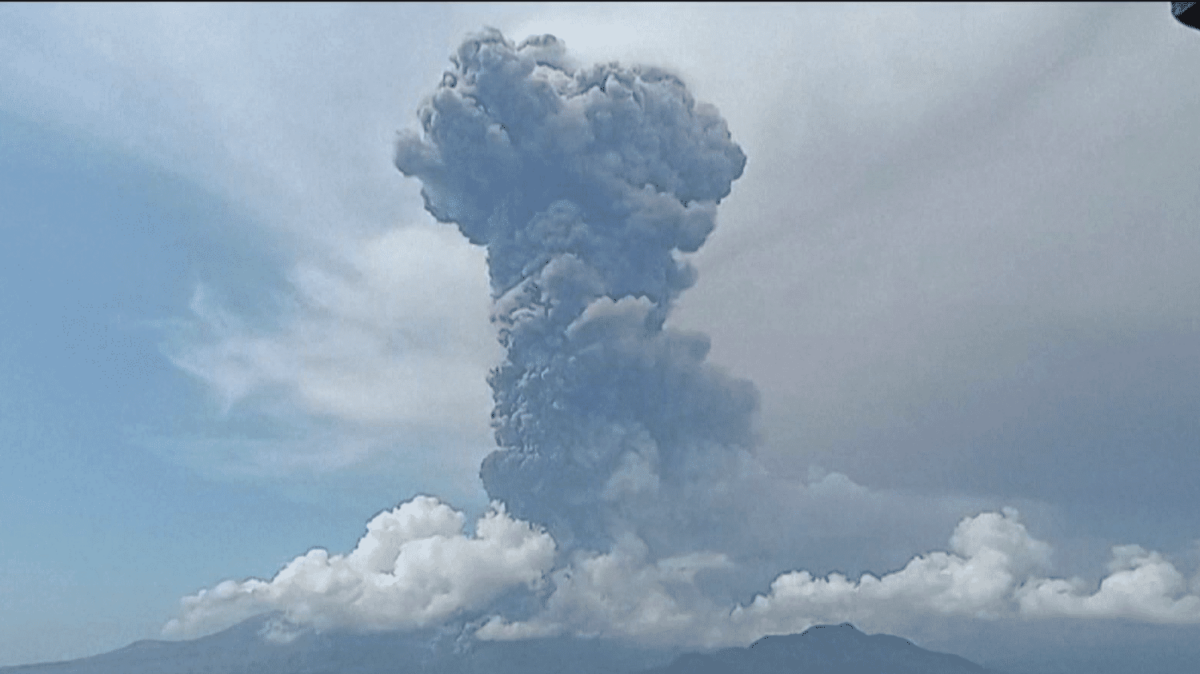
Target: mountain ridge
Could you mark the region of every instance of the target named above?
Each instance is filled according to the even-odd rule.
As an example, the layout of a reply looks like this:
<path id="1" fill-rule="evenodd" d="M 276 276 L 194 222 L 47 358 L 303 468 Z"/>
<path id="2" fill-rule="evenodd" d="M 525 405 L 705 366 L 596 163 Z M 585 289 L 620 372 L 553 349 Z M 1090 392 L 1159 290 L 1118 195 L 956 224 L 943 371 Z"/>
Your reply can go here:
<path id="1" fill-rule="evenodd" d="M 807 672 L 846 674 L 878 674 L 884 666 L 889 674 L 995 674 L 989 670 L 960 656 L 923 649 L 900 637 L 884 634 L 866 635 L 848 622 L 837 625 L 816 625 L 799 634 L 765 636 L 744 648 L 728 648 L 710 653 L 688 653 L 680 656 L 668 666 L 647 669 L 643 674 L 777 674 Z"/>
<path id="2" fill-rule="evenodd" d="M 212 635 L 188 641 L 142 640 L 103 654 L 68 661 L 0 667 L 0 674 L 757 674 L 819 672 L 823 674 L 879 674 L 881 664 L 891 674 L 995 674 L 959 656 L 925 650 L 900 637 L 884 634 L 866 635 L 850 624 L 813 626 L 799 634 L 766 636 L 746 647 L 727 648 L 709 652 L 683 652 L 678 649 L 652 649 L 601 638 L 563 637 L 504 642 L 473 640 L 447 631 L 429 630 L 407 633 L 297 632 L 284 642 L 269 640 L 266 635 L 278 626 L 279 615 L 264 614 Z"/>

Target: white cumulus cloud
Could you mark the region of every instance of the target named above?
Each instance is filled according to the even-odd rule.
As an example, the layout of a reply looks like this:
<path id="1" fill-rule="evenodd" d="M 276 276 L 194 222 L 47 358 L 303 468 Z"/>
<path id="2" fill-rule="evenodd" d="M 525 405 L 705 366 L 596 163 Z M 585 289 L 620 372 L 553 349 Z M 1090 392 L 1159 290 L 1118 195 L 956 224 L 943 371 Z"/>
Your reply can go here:
<path id="1" fill-rule="evenodd" d="M 702 553 L 653 561 L 641 540 L 624 538 L 610 553 L 577 557 L 572 567 L 554 573 L 555 589 L 542 613 L 526 621 L 509 622 L 495 616 L 476 633 L 483 639 L 518 639 L 564 633 L 628 638 L 647 643 L 712 647 L 747 644 L 765 635 L 801 632 L 814 624 L 852 622 L 867 630 L 902 632 L 912 621 L 935 615 L 995 619 L 1063 617 L 1088 618 L 1124 618 L 1149 622 L 1200 623 L 1200 596 L 1186 593 L 1187 583 L 1177 569 L 1160 555 L 1135 545 L 1114 547 L 1114 560 L 1096 592 L 1090 594 L 1085 582 L 1043 577 L 1050 567 L 1051 545 L 1030 535 L 1015 509 L 1006 508 L 999 512 L 985 512 L 962 519 L 951 536 L 948 550 L 917 555 L 898 571 L 878 576 L 867 573 L 854 580 L 836 572 L 821 578 L 801 569 L 777 575 L 767 592 L 740 606 L 720 606 L 703 596 L 697 584 L 697 571 L 730 568 L 726 557 Z"/>
<path id="2" fill-rule="evenodd" d="M 1031 537 L 1013 508 L 998 512 L 987 512 L 961 520 L 950 540 L 951 551 L 936 551 L 914 557 L 901 570 L 879 577 L 865 573 L 855 582 L 838 573 L 817 579 L 806 571 L 794 571 L 777 576 L 769 592 L 732 611 L 731 621 L 752 633 L 766 634 L 799 631 L 814 623 L 850 621 L 868 623 L 881 620 L 893 624 L 913 614 L 958 614 L 989 618 L 1004 613 L 1012 593 L 1031 571 L 1045 569 L 1049 563 L 1050 545 Z"/>
<path id="3" fill-rule="evenodd" d="M 1190 594 L 1184 576 L 1158 552 L 1148 551 L 1134 544 L 1113 547 L 1113 560 L 1109 566 L 1111 573 L 1102 580 L 1098 591 L 1088 594 L 1088 584 L 1080 579 L 1038 579 L 1027 584 L 1018 595 L 1022 615 L 1035 617 L 1120 618 L 1159 623 L 1200 623 L 1200 584 L 1194 582 Z"/>
<path id="4" fill-rule="evenodd" d="M 226 581 L 181 600 L 181 615 L 164 626 L 164 635 L 188 638 L 220 629 L 246 618 L 270 611 L 281 611 L 291 623 L 323 629 L 341 627 L 372 630 L 411 629 L 437 624 L 464 611 L 481 609 L 507 589 L 537 586 L 553 566 L 556 548 L 553 539 L 544 531 L 512 518 L 498 505 L 477 521 L 473 537 L 464 533 L 464 515 L 432 497 L 420 496 L 373 518 L 354 550 L 346 555 L 331 555 L 324 549 L 314 549 L 290 562 L 270 580 Z"/>
<path id="5" fill-rule="evenodd" d="M 697 573 L 705 570 L 728 569 L 733 565 L 724 555 L 703 551 L 651 561 L 648 546 L 635 536 L 626 535 L 607 553 L 577 553 L 572 564 L 553 575 L 554 590 L 541 614 L 526 622 L 508 622 L 496 616 L 475 632 L 479 638 L 494 640 L 522 639 L 560 634 L 566 632 L 591 636 L 621 637 L 644 641 L 683 643 L 698 641 L 695 633 L 715 607 L 696 590 L 695 583 Z"/>

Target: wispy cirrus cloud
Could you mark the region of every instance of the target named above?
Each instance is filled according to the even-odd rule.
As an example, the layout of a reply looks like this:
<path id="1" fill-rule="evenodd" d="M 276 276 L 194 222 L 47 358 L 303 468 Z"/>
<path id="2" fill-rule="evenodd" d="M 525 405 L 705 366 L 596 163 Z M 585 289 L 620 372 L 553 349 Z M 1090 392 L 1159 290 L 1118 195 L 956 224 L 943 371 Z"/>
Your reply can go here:
<path id="1" fill-rule="evenodd" d="M 279 482 L 371 470 L 399 471 L 396 479 L 474 498 L 478 488 L 462 485 L 492 442 L 486 416 L 490 402 L 484 377 L 500 353 L 487 320 L 486 279 L 467 270 L 481 268 L 482 256 L 441 230 L 415 225 L 373 237 L 345 248 L 335 260 L 296 263 L 288 273 L 286 290 L 277 295 L 276 314 L 267 320 L 226 307 L 204 284 L 198 287 L 190 303 L 191 317 L 166 322 L 170 339 L 165 350 L 172 362 L 204 384 L 216 403 L 226 431 L 204 438 L 170 437 L 147 433 L 143 441 L 216 475 Z"/>

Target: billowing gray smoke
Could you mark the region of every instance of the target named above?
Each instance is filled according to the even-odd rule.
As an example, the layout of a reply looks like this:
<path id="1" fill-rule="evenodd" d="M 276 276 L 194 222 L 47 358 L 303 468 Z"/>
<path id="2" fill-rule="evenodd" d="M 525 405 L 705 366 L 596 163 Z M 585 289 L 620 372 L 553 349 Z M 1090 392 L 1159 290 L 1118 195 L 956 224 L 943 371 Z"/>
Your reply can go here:
<path id="1" fill-rule="evenodd" d="M 568 66 L 560 43 L 548 36 L 515 46 L 491 30 L 465 41 L 437 92 L 419 110 L 424 133 L 402 137 L 395 164 L 407 175 L 421 178 L 427 210 L 487 248 L 496 320 L 507 356 L 491 377 L 498 449 L 483 461 L 482 481 L 499 504 L 467 531 L 465 515 L 432 497 L 420 496 L 373 517 L 358 544 L 346 555 L 315 548 L 292 560 L 272 578 L 226 581 L 183 599 L 179 616 L 165 630 L 175 635 L 197 635 L 267 611 L 283 611 L 265 635 L 286 642 L 311 629 L 430 630 L 487 641 L 575 634 L 702 648 L 747 644 L 764 635 L 801 631 L 816 622 L 851 622 L 882 630 L 971 616 L 1119 618 L 1200 625 L 1200 579 L 1189 581 L 1161 554 L 1132 545 L 1114 547 L 1110 573 L 1099 585 L 1045 576 L 1052 548 L 1028 533 L 1015 510 L 984 512 L 963 500 L 870 490 L 837 473 L 814 471 L 806 483 L 770 472 L 751 455 L 755 389 L 706 365 L 707 338 L 665 328 L 673 302 L 695 277 L 680 255 L 697 250 L 713 230 L 716 206 L 742 171 L 746 160 L 714 109 L 694 103 L 680 80 L 660 71 L 607 65 L 579 71 Z M 880 553 L 863 568 L 847 571 L 841 560 L 871 556 L 861 543 L 911 545 L 914 520 L 933 523 L 958 520 L 947 551 Z M 861 573 L 883 565 L 891 573 Z"/>
<path id="2" fill-rule="evenodd" d="M 548 35 L 515 45 L 494 29 L 468 38 L 452 59 L 455 67 L 419 111 L 423 133 L 401 136 L 394 161 L 403 174 L 421 179 L 426 209 L 442 222 L 454 223 L 472 243 L 487 247 L 494 315 L 507 358 L 489 376 L 494 398 L 493 424 L 499 449 L 485 459 L 480 473 L 490 497 L 504 501 L 514 516 L 546 524 L 562 546 L 602 547 L 624 529 L 637 528 L 649 504 L 662 526 L 696 526 L 685 496 L 702 472 L 729 461 L 752 444 L 751 418 L 758 401 L 753 384 L 726 376 L 704 361 L 710 345 L 705 335 L 664 328 L 673 300 L 695 281 L 694 269 L 678 255 L 697 251 L 715 227 L 716 206 L 743 171 L 746 159 L 714 107 L 694 102 L 681 80 L 659 69 L 602 65 L 578 69 L 569 68 L 562 43 Z"/>

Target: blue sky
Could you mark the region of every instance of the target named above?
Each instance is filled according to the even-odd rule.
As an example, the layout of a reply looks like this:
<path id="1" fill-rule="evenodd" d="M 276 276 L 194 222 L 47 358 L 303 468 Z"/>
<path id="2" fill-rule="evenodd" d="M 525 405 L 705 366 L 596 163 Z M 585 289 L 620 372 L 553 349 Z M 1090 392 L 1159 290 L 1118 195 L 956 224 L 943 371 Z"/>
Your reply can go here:
<path id="1" fill-rule="evenodd" d="M 248 269 L 239 246 L 205 236 L 203 223 L 230 215 L 220 200 L 162 171 L 84 139 L 9 117 L 5 123 L 4 172 L 6 240 L 4 265 L 11 275 L 3 300 L 7 314 L 21 317 L 5 335 L 4 429 L 6 464 L 3 507 L 6 622 L 7 648 L 35 647 L 50 655 L 71 641 L 80 644 L 64 652 L 94 649 L 150 631 L 175 602 L 161 594 L 189 590 L 179 574 L 205 573 L 217 548 L 248 563 L 255 555 L 287 554 L 289 536 L 311 536 L 315 525 L 352 532 L 360 514 L 341 524 L 334 511 L 295 503 L 247 484 L 213 480 L 152 451 L 138 438 L 150 429 L 187 429 L 211 423 L 213 405 L 204 392 L 163 358 L 156 323 L 188 299 L 199 270 L 241 275 Z M 251 512 L 275 512 L 273 525 L 230 525 Z"/>
<path id="2" fill-rule="evenodd" d="M 749 573 L 761 594 L 785 570 L 886 575 L 932 549 L 971 555 L 971 540 L 993 529 L 1024 537 L 1006 517 L 963 519 L 1016 506 L 1028 534 L 1054 548 L 1046 578 L 1082 577 L 1094 593 L 1117 544 L 1160 552 L 1198 593 L 1197 388 L 1197 194 L 1192 179 L 1200 147 L 1183 129 L 1193 122 L 1198 34 L 1175 24 L 1164 5 L 832 6 L 437 6 L 7 5 L 0 9 L 0 259 L 6 282 L 0 285 L 0 589 L 0 665 L 79 657 L 158 635 L 185 597 L 229 579 L 267 578 L 313 546 L 348 553 L 373 515 L 427 492 L 475 519 L 488 507 L 477 466 L 490 451 L 488 370 L 504 355 L 492 334 L 486 254 L 423 211 L 419 185 L 391 165 L 396 131 L 417 127 L 416 113 L 466 34 L 492 24 L 512 40 L 553 32 L 578 62 L 645 62 L 677 71 L 697 99 L 714 103 L 748 160 L 705 246 L 692 256 L 700 279 L 677 303 L 670 325 L 711 335 L 710 361 L 759 387 L 756 455 L 796 519 L 746 527 L 776 533 L 769 563 Z M 669 573 L 632 543 L 591 561 L 597 568 L 618 558 Z M 788 598 L 779 593 L 754 624 L 768 631 L 787 623 Z M 550 611 L 512 628 L 538 630 L 566 619 Z M 1081 622 L 1131 618 L 1102 608 Z M 698 567 L 718 569 L 717 557 L 693 558 Z M 898 620 L 879 629 L 918 634 Z"/>

